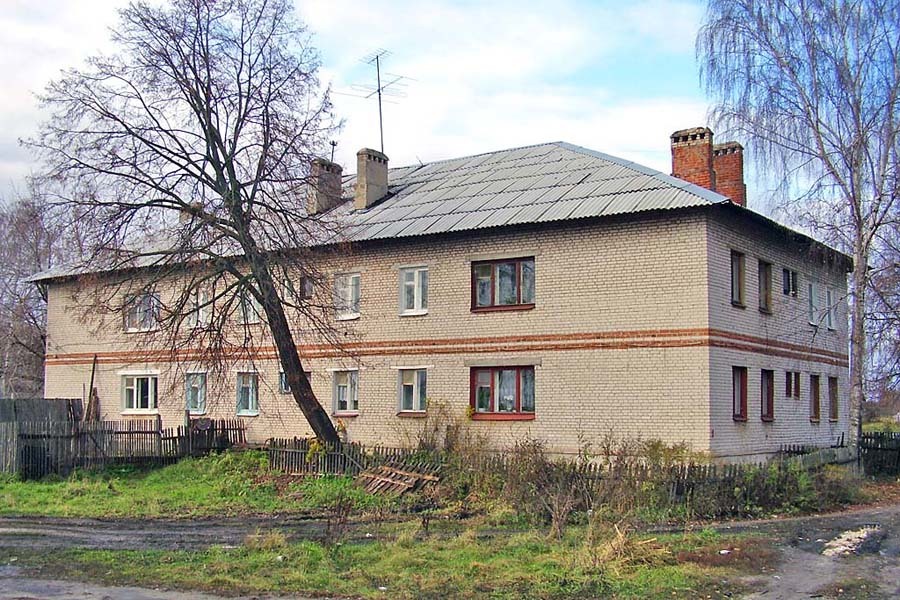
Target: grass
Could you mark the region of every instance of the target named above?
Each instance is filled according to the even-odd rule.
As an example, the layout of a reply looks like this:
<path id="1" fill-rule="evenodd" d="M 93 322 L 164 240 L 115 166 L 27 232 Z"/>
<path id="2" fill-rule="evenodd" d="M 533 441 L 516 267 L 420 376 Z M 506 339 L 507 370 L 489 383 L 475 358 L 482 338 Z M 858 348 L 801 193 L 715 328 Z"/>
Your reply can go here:
<path id="1" fill-rule="evenodd" d="M 314 478 L 301 480 L 278 478 L 268 472 L 266 454 L 260 451 L 231 452 L 195 459 L 184 459 L 173 465 L 153 470 L 137 470 L 127 467 L 95 473 L 76 473 L 66 479 L 50 478 L 40 481 L 19 481 L 8 479 L 0 482 L 0 514 L 58 516 L 69 517 L 168 518 L 254 514 L 260 515 L 325 509 L 337 497 L 350 495 L 355 507 L 373 508 L 383 501 L 353 486 L 350 478 L 338 477 Z"/>
<path id="2" fill-rule="evenodd" d="M 863 423 L 863 429 L 864 433 L 876 433 L 883 432 L 887 433 L 896 432 L 900 432 L 900 422 L 896 421 L 893 417 L 882 417 Z"/>
<path id="3" fill-rule="evenodd" d="M 634 538 L 626 551 L 609 554 L 602 564 L 592 565 L 582 529 L 570 532 L 562 541 L 551 541 L 541 532 L 483 537 L 471 529 L 455 537 L 400 535 L 395 539 L 329 545 L 313 542 L 288 543 L 279 533 L 259 532 L 252 543 L 233 549 L 215 547 L 203 552 L 64 550 L 37 553 L 18 550 L 0 550 L 0 564 L 16 556 L 18 564 L 37 569 L 38 575 L 102 581 L 106 583 L 249 594 L 265 592 L 323 594 L 370 598 L 658 598 L 726 598 L 738 589 L 722 582 L 757 566 L 763 561 L 728 562 L 729 554 L 712 566 L 704 558 L 717 553 L 719 548 L 741 547 L 748 558 L 755 547 L 750 538 L 705 533 L 671 535 L 664 538 Z M 599 540 L 601 546 L 611 540 Z"/>

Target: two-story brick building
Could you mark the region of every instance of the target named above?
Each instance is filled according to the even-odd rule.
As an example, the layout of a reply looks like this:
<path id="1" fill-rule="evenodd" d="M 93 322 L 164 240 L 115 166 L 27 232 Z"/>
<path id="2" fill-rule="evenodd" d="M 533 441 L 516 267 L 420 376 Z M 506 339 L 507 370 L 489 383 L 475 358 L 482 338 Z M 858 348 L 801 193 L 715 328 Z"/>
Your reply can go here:
<path id="1" fill-rule="evenodd" d="M 334 296 L 333 324 L 351 340 L 341 351 L 298 334 L 300 354 L 320 402 L 345 425 L 351 441 L 403 444 L 412 438 L 424 415 L 438 404 L 502 446 L 524 435 L 545 440 L 554 451 L 567 452 L 607 434 L 681 442 L 725 460 L 743 460 L 773 452 L 786 443 L 832 445 L 848 433 L 846 278 L 848 257 L 746 208 L 740 145 L 713 146 L 711 131 L 701 127 L 672 134 L 673 176 L 590 150 L 558 142 L 394 169 L 378 151 L 360 151 L 357 176 L 344 178 L 340 166 L 317 160 L 309 211 L 337 214 L 347 223 L 348 252 L 329 254 L 318 267 L 330 280 L 308 292 L 327 303 Z M 56 271 L 35 277 L 49 293 L 46 386 L 47 397 L 81 396 L 97 354 L 95 381 L 105 418 L 160 415 L 165 424 L 181 423 L 186 408 L 199 415 L 244 418 L 252 439 L 310 434 L 307 424 L 282 385 L 274 347 L 263 342 L 249 362 L 226 374 L 208 375 L 200 356 L 162 353 L 142 336 L 143 312 L 117 319 L 99 315 L 85 323 L 73 291 L 97 281 L 72 272 Z"/>

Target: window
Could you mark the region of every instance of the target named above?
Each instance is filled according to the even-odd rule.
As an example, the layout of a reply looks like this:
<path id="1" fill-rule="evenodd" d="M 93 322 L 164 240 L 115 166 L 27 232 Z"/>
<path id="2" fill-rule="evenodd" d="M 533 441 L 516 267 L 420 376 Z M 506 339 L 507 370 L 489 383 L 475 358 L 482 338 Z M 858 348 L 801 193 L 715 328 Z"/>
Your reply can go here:
<path id="1" fill-rule="evenodd" d="M 206 373 L 188 373 L 185 377 L 186 408 L 190 413 L 197 414 L 205 413 L 206 409 L 206 389 L 207 377 Z"/>
<path id="2" fill-rule="evenodd" d="M 814 282 L 808 282 L 808 322 L 814 326 L 818 326 L 819 322 L 818 288 Z"/>
<path id="3" fill-rule="evenodd" d="M 422 412 L 426 410 L 427 384 L 427 369 L 401 369 L 399 372 L 399 403 L 401 412 L 410 411 L 415 411 Z"/>
<path id="4" fill-rule="evenodd" d="M 774 371 L 770 370 L 762 369 L 761 374 L 760 392 L 761 396 L 761 420 L 765 422 L 770 422 L 774 420 Z"/>
<path id="5" fill-rule="evenodd" d="M 262 310 L 257 298 L 248 290 L 245 289 L 241 291 L 240 300 L 240 311 L 239 315 L 241 324 L 254 324 L 259 323 Z"/>
<path id="6" fill-rule="evenodd" d="M 157 375 L 151 375 L 137 376 L 127 375 L 123 377 L 123 409 L 126 411 L 152 411 L 157 409 Z"/>
<path id="7" fill-rule="evenodd" d="M 335 277 L 335 306 L 336 318 L 340 320 L 354 319 L 360 316 L 360 273 L 349 273 L 347 274 L 340 274 Z"/>
<path id="8" fill-rule="evenodd" d="M 146 293 L 135 296 L 128 301 L 125 310 L 124 327 L 127 332 L 131 332 L 150 331 L 156 328 L 158 323 L 159 311 L 159 295 L 156 293 Z"/>
<path id="9" fill-rule="evenodd" d="M 784 267 L 782 272 L 783 288 L 783 294 L 796 297 L 798 294 L 798 276 L 796 271 Z"/>
<path id="10" fill-rule="evenodd" d="M 833 422 L 839 419 L 838 381 L 838 377 L 829 377 L 828 380 L 829 404 L 829 420 Z"/>
<path id="11" fill-rule="evenodd" d="M 739 306 L 743 307 L 745 294 L 744 283 L 745 276 L 744 269 L 745 257 L 742 253 L 735 251 L 731 251 L 731 301 L 733 305 Z"/>
<path id="12" fill-rule="evenodd" d="M 299 282 L 299 286 L 295 287 L 294 282 L 290 279 L 285 278 L 283 293 L 284 298 L 289 301 L 304 300 L 308 300 L 312 298 L 314 294 L 314 282 L 312 278 L 308 276 L 302 276 Z"/>
<path id="13" fill-rule="evenodd" d="M 810 374 L 810 422 L 818 422 L 820 419 L 820 393 L 819 384 L 820 380 L 818 375 L 814 375 Z"/>
<path id="14" fill-rule="evenodd" d="M 472 310 L 514 307 L 531 308 L 535 301 L 535 272 L 534 259 L 531 257 L 511 260 L 472 263 Z"/>
<path id="15" fill-rule="evenodd" d="M 334 374 L 334 407 L 335 413 L 352 413 L 358 411 L 358 371 L 352 370 L 347 371 L 336 371 Z"/>
<path id="16" fill-rule="evenodd" d="M 470 401 L 474 414 L 473 418 L 494 416 L 531 419 L 535 414 L 534 368 L 532 365 L 522 367 L 506 367 L 472 368 L 471 373 L 471 394 Z"/>
<path id="17" fill-rule="evenodd" d="M 786 384 L 785 393 L 786 397 L 791 398 L 799 399 L 801 395 L 800 385 L 800 372 L 786 371 Z"/>
<path id="18" fill-rule="evenodd" d="M 418 267 L 416 268 L 408 268 L 400 270 L 400 314 L 405 315 L 426 314 L 428 307 L 428 267 Z"/>
<path id="19" fill-rule="evenodd" d="M 190 295 L 188 310 L 189 310 L 186 320 L 188 327 L 192 328 L 201 327 L 207 325 L 209 321 L 209 299 L 207 291 L 195 290 Z"/>
<path id="20" fill-rule="evenodd" d="M 237 375 L 237 415 L 253 416 L 259 414 L 258 393 L 258 375 L 254 372 L 242 372 Z"/>
<path id="21" fill-rule="evenodd" d="M 834 329 L 834 325 L 836 321 L 835 315 L 836 311 L 836 307 L 834 303 L 834 295 L 832 289 L 826 289 L 826 295 L 825 318 L 827 329 Z"/>
<path id="22" fill-rule="evenodd" d="M 279 373 L 279 393 L 284 394 L 291 394 L 291 388 L 288 382 L 286 374 L 282 370 Z M 311 372 L 304 371 L 304 375 L 306 376 L 307 380 L 311 382 Z"/>
<path id="23" fill-rule="evenodd" d="M 733 420 L 742 422 L 747 420 L 747 367 L 733 367 Z"/>
<path id="24" fill-rule="evenodd" d="M 758 261 L 758 282 L 759 310 L 765 313 L 772 313 L 772 296 L 771 292 L 772 264 L 762 261 Z"/>

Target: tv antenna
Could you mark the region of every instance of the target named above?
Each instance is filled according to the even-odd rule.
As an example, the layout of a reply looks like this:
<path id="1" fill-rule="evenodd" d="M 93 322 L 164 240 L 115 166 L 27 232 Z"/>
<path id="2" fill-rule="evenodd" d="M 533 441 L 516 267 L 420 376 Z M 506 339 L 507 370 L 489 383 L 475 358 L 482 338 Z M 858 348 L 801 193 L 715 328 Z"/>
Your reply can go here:
<path id="1" fill-rule="evenodd" d="M 384 97 L 395 98 L 404 98 L 407 94 L 408 81 L 413 80 L 404 76 L 388 73 L 384 73 L 387 82 L 382 83 L 382 74 L 381 69 L 384 59 L 392 53 L 388 50 L 381 48 L 360 59 L 362 63 L 375 66 L 376 72 L 376 85 L 353 84 L 349 87 L 354 93 L 342 92 L 335 93 L 366 99 L 377 97 L 378 105 L 379 125 L 381 152 L 384 153 L 383 116 L 382 103 L 397 103 L 390 100 L 385 100 Z"/>

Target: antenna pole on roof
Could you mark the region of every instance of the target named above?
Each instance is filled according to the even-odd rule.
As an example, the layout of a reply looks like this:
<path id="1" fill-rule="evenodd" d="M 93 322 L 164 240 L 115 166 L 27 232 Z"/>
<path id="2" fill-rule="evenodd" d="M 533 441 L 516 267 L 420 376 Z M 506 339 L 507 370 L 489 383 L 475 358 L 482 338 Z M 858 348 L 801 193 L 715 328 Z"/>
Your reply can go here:
<path id="1" fill-rule="evenodd" d="M 328 143 L 331 145 L 331 156 L 330 160 L 333 164 L 334 160 L 334 155 L 337 144 L 338 143 L 334 140 L 333 140 Z"/>
<path id="2" fill-rule="evenodd" d="M 381 64 L 391 51 L 381 48 L 360 59 L 362 63 L 375 66 L 376 70 L 376 86 L 366 85 L 350 85 L 351 92 L 335 91 L 336 94 L 353 96 L 367 99 L 377 96 L 379 121 L 380 149 L 384 154 L 383 113 L 382 104 L 392 102 L 384 97 L 402 98 L 406 96 L 406 87 L 411 79 L 407 77 L 389 73 L 385 73 L 386 81 L 382 83 L 381 72 Z"/>

